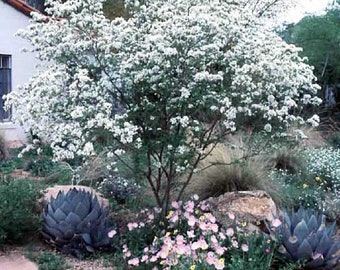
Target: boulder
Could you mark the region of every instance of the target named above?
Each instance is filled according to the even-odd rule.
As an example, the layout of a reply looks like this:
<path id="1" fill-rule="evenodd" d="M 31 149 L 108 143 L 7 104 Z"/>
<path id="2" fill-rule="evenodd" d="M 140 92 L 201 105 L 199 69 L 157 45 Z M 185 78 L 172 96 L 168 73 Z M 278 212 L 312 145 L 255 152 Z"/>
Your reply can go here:
<path id="1" fill-rule="evenodd" d="M 239 224 L 243 224 L 244 229 L 250 232 L 254 231 L 258 231 L 260 226 L 263 226 L 265 221 L 270 222 L 276 217 L 278 216 L 278 209 L 270 196 L 265 191 L 240 191 L 236 192 L 229 192 L 217 197 L 211 197 L 205 201 L 210 205 L 211 211 L 222 226 L 227 227 L 233 226 L 235 219 Z"/>
<path id="2" fill-rule="evenodd" d="M 86 186 L 78 185 L 55 185 L 57 186 L 50 187 L 44 190 L 44 194 L 42 198 L 41 197 L 41 202 L 44 204 L 50 201 L 51 197 L 52 197 L 56 198 L 58 194 L 60 191 L 66 193 L 71 189 L 75 188 L 79 190 L 84 190 L 94 194 L 97 197 L 100 204 L 105 207 L 109 207 L 109 201 L 101 195 L 101 194 L 90 187 Z"/>

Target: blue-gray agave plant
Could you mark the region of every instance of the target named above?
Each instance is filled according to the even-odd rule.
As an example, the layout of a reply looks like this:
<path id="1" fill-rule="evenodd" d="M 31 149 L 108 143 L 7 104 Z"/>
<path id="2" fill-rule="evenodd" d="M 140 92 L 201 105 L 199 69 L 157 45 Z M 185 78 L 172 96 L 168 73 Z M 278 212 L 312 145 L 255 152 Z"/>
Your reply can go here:
<path id="1" fill-rule="evenodd" d="M 329 226 L 326 225 L 325 216 L 317 213 L 311 209 L 305 209 L 301 206 L 297 212 L 291 211 L 283 211 L 283 217 L 282 224 L 277 228 L 275 232 L 279 237 L 281 245 L 279 252 L 287 259 L 293 260 L 295 261 L 302 260 L 306 261 L 305 268 L 308 269 L 333 269 L 340 259 L 340 255 L 339 251 L 340 247 L 340 241 L 335 238 L 336 222 Z"/>
<path id="2" fill-rule="evenodd" d="M 102 249 L 110 245 L 110 239 L 107 234 L 112 228 L 109 223 L 108 213 L 108 209 L 104 208 L 100 205 L 96 196 L 89 192 L 73 188 L 65 194 L 64 192 L 59 192 L 56 198 L 52 198 L 49 204 L 44 208 L 43 217 L 43 226 L 42 233 L 46 240 L 57 247 L 61 251 L 67 254 L 72 254 L 78 257 L 83 256 L 96 250 Z"/>

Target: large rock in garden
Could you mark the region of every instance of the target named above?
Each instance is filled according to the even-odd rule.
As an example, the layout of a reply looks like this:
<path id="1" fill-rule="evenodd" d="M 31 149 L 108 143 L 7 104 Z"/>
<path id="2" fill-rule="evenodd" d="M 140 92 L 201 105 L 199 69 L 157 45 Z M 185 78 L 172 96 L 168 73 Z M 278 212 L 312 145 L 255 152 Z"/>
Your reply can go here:
<path id="1" fill-rule="evenodd" d="M 229 192 L 217 197 L 211 197 L 205 201 L 210 205 L 212 214 L 214 214 L 218 222 L 227 227 L 234 225 L 234 216 L 238 222 L 244 225 L 244 229 L 251 231 L 257 231 L 259 226 L 265 221 L 270 222 L 276 217 L 278 216 L 278 209 L 270 196 L 265 191 L 241 191 L 237 192 Z"/>
<path id="2" fill-rule="evenodd" d="M 92 193 L 97 196 L 99 202 L 102 206 L 107 207 L 109 206 L 109 201 L 101 195 L 101 194 L 90 187 L 86 186 L 78 185 L 57 185 L 53 187 L 50 187 L 44 190 L 44 194 L 42 198 L 41 197 L 41 201 L 43 204 L 50 201 L 51 197 L 52 197 L 56 198 L 58 194 L 60 191 L 66 193 L 70 190 L 74 188 L 78 189 L 79 190 L 84 190 L 88 192 Z"/>

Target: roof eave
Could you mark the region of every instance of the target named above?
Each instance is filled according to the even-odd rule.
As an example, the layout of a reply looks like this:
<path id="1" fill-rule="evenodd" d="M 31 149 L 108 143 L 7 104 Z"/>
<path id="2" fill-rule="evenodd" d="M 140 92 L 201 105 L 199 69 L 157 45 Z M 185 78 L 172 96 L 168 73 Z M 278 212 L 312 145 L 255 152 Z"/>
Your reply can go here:
<path id="1" fill-rule="evenodd" d="M 6 3 L 10 5 L 14 8 L 16 9 L 25 15 L 29 17 L 31 17 L 31 13 L 34 12 L 39 12 L 38 10 L 32 7 L 26 3 L 20 0 L 2 0 Z"/>

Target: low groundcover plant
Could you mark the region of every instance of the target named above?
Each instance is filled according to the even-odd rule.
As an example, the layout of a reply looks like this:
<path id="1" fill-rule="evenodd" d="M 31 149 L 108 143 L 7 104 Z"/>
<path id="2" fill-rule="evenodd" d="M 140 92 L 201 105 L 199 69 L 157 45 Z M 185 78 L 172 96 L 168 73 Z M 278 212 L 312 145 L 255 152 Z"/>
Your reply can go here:
<path id="1" fill-rule="evenodd" d="M 176 201 L 172 202 L 171 209 L 166 217 L 166 225 L 162 227 L 161 225 L 153 227 L 156 231 L 152 244 L 144 246 L 142 252 L 129 247 L 129 243 L 124 243 L 123 248 L 123 252 L 127 263 L 131 268 L 136 267 L 159 269 L 226 269 L 227 266 L 236 263 L 240 264 L 244 260 L 248 260 L 249 246 L 247 235 L 242 229 L 242 224 L 238 224 L 235 219 L 235 226 L 227 228 L 220 226 L 215 217 L 209 212 L 209 205 L 203 202 L 198 203 L 198 197 L 193 195 L 192 199 L 186 202 Z M 263 263 L 255 260 L 266 261 L 265 265 L 270 265 L 273 250 L 270 244 L 265 245 L 263 238 L 260 246 L 264 249 L 258 254 L 258 259 L 254 257 L 253 265 L 257 264 L 260 270 Z M 146 224 L 153 221 L 149 218 L 147 222 L 131 222 L 127 224 L 129 232 L 133 233 L 134 230 L 138 230 Z M 232 261 L 233 254 L 237 255 L 238 261 Z M 253 245 L 252 248 L 258 249 L 258 247 Z"/>

